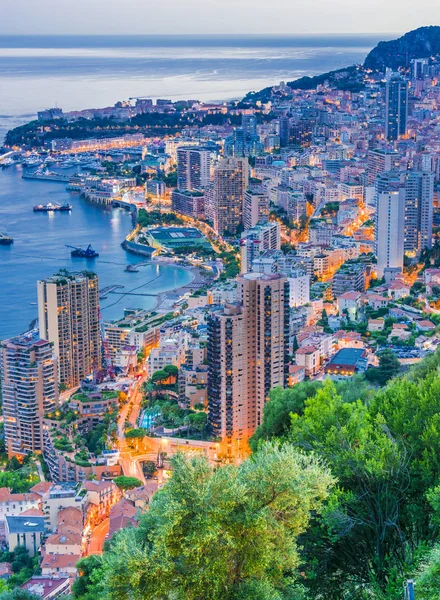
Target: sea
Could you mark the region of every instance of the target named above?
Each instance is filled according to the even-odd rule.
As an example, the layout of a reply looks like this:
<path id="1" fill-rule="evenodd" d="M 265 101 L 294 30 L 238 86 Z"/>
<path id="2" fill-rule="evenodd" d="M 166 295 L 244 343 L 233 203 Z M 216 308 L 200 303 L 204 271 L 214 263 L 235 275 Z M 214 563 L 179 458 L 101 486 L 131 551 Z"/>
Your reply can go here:
<path id="1" fill-rule="evenodd" d="M 0 36 L 0 142 L 9 129 L 34 118 L 38 110 L 58 105 L 66 111 L 109 106 L 120 100 L 141 97 L 219 101 L 241 98 L 249 91 L 361 62 L 378 41 L 394 36 L 373 35 L 218 36 Z M 152 264 L 141 267 L 137 273 L 128 273 L 124 270 L 127 264 L 146 260 L 126 253 L 120 245 L 131 226 L 131 216 L 122 209 L 110 209 L 94 205 L 66 191 L 61 183 L 23 180 L 21 166 L 0 170 L 0 231 L 5 231 L 16 239 L 12 247 L 0 247 L 0 340 L 24 332 L 36 317 L 36 280 L 52 275 L 62 266 L 71 270 L 91 268 L 98 273 L 101 288 L 120 284 L 125 295 L 110 294 L 101 304 L 103 319 L 114 319 L 122 316 L 124 308 L 151 308 L 157 302 L 153 295 L 187 284 L 192 276 L 182 268 Z M 72 259 L 66 245 L 85 246 L 90 243 L 101 254 L 92 265 L 81 259 Z M 67 201 L 73 205 L 72 213 L 32 213 L 34 203 L 62 203 Z"/>

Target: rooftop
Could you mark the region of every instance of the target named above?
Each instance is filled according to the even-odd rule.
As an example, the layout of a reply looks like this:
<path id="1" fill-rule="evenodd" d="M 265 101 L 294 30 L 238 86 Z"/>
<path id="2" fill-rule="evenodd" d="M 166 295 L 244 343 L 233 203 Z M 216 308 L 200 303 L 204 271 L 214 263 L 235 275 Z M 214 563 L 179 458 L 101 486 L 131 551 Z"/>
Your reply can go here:
<path id="1" fill-rule="evenodd" d="M 359 360 L 363 357 L 364 353 L 364 349 L 344 348 L 339 350 L 330 361 L 328 366 L 336 364 L 339 365 L 352 366 L 356 365 Z"/>
<path id="2" fill-rule="evenodd" d="M 158 227 L 154 228 L 148 229 L 148 233 L 155 239 L 162 241 L 167 240 L 190 239 L 198 239 L 203 238 L 202 233 L 198 229 L 191 227 Z"/>
<path id="3" fill-rule="evenodd" d="M 45 528 L 45 521 L 44 517 L 26 516 L 12 516 L 6 515 L 7 528 L 10 534 L 12 533 L 35 532 L 43 532 Z"/>
<path id="4" fill-rule="evenodd" d="M 57 595 L 67 590 L 68 592 L 69 584 L 69 579 L 64 577 L 64 578 L 45 577 L 39 576 L 34 576 L 22 585 L 21 588 L 44 599 L 49 596 L 54 597 L 54 593 L 58 588 L 59 590 Z"/>

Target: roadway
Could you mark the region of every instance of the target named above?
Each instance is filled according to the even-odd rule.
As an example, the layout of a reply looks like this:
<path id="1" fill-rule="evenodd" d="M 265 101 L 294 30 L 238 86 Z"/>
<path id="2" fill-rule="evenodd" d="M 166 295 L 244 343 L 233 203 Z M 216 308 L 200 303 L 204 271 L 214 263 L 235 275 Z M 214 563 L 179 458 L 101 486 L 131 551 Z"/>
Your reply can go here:
<path id="1" fill-rule="evenodd" d="M 88 546 L 87 553 L 88 555 L 93 554 L 103 554 L 103 548 L 106 537 L 109 531 L 110 519 L 106 518 L 103 522 L 98 525 L 93 529 Z"/>
<path id="2" fill-rule="evenodd" d="M 132 458 L 132 453 L 127 444 L 125 437 L 125 422 L 128 421 L 133 428 L 137 428 L 137 423 L 140 412 L 143 399 L 143 394 L 142 385 L 147 379 L 146 375 L 142 375 L 136 382 L 128 394 L 128 401 L 121 409 L 118 420 L 118 444 L 120 455 L 120 463 L 122 471 L 125 476 L 134 477 L 145 483 L 145 478 L 143 474 L 141 466 L 137 460 Z"/>

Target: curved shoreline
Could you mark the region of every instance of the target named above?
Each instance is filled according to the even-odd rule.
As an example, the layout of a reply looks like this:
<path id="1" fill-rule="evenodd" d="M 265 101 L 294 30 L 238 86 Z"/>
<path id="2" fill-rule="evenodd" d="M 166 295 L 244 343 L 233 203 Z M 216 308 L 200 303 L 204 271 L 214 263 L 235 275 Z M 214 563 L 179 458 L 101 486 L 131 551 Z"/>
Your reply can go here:
<path id="1" fill-rule="evenodd" d="M 158 257 L 151 260 L 151 264 L 157 263 L 169 266 L 174 266 L 180 269 L 182 269 L 188 272 L 192 275 L 192 279 L 187 283 L 181 286 L 162 292 L 157 295 L 157 302 L 155 306 L 155 310 L 160 308 L 162 304 L 168 300 L 171 300 L 173 296 L 179 295 L 178 303 L 186 293 L 190 293 L 207 283 L 205 278 L 201 275 L 198 267 L 184 265 L 174 264 Z"/>

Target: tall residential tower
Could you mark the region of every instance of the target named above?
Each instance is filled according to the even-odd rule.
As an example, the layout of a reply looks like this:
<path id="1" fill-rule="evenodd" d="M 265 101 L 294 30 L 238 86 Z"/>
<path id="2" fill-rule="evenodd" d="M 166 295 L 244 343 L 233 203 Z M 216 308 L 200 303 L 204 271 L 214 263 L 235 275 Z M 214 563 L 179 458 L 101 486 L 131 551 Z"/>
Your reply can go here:
<path id="1" fill-rule="evenodd" d="M 18 337 L 3 341 L 0 348 L 0 369 L 2 384 L 2 395 L 5 443 L 9 455 L 22 455 L 32 452 L 41 452 L 43 447 L 42 419 L 45 413 L 55 408 L 58 404 L 58 372 L 57 363 L 52 346 L 48 341 L 41 340 L 35 333 L 31 332 Z"/>
<path id="2" fill-rule="evenodd" d="M 257 273 L 249 273 L 237 278 L 239 302 L 214 311 L 210 315 L 208 329 L 208 397 L 209 421 L 214 434 L 231 444 L 248 439 L 262 421 L 264 405 L 267 401 L 271 389 L 278 386 L 285 387 L 287 379 L 289 328 L 289 286 L 287 278 L 279 274 L 268 275 Z"/>
<path id="3" fill-rule="evenodd" d="M 101 368 L 102 359 L 101 354 L 101 344 L 100 319 L 98 279 L 95 274 L 88 272 L 71 274 L 63 272 L 45 280 L 38 282 L 38 309 L 40 337 L 53 343 L 55 354 L 58 359 L 60 383 L 68 387 L 79 385 L 84 377 Z"/>
<path id="4" fill-rule="evenodd" d="M 395 141 L 407 134 L 408 106 L 408 82 L 399 76 L 393 76 L 386 82 L 386 99 L 385 122 L 385 138 L 390 141 Z"/>
<path id="5" fill-rule="evenodd" d="M 222 159 L 214 171 L 213 199 L 214 205 L 214 229 L 220 234 L 228 233 L 234 235 L 237 229 L 242 225 L 243 217 L 243 202 L 245 190 L 248 186 L 248 162 L 246 158 L 233 157 Z"/>

